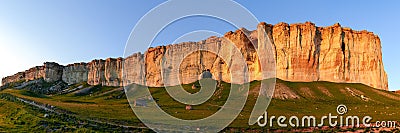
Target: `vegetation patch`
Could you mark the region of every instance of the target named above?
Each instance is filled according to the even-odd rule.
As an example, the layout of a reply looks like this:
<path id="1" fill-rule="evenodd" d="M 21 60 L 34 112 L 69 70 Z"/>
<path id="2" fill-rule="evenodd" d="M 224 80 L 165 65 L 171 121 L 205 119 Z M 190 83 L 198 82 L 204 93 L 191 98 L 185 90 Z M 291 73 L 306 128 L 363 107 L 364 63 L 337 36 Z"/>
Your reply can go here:
<path id="1" fill-rule="evenodd" d="M 63 94 L 51 95 L 40 94 L 32 91 L 11 89 L 7 89 L 0 91 L 0 114 L 1 118 L 0 123 L 0 130 L 3 131 L 65 131 L 69 132 L 84 131 L 109 132 L 120 131 L 127 131 L 119 126 L 111 125 L 107 124 L 103 125 L 97 122 L 112 123 L 125 126 L 140 127 L 145 126 L 137 119 L 130 106 L 121 87 L 92 86 L 81 84 L 69 86 L 70 88 L 83 87 L 76 91 Z M 347 115 L 372 116 L 374 121 L 380 121 L 389 120 L 400 121 L 400 117 L 398 110 L 400 110 L 400 100 L 393 97 L 398 95 L 393 92 L 382 91 L 360 84 L 337 83 L 325 82 L 288 82 L 277 79 L 275 94 L 279 93 L 280 96 L 274 96 L 267 110 L 269 115 L 290 117 L 292 115 L 300 117 L 307 115 L 312 115 L 318 118 L 331 113 L 335 116 L 336 108 L 339 104 L 345 104 L 348 109 Z M 170 97 L 165 88 L 149 87 L 152 97 L 163 110 L 174 117 L 190 120 L 194 120 L 204 118 L 213 114 L 219 110 L 225 103 L 231 90 L 231 84 L 222 82 L 208 101 L 202 104 L 194 106 L 189 110 L 186 110 L 186 105 L 177 101 Z M 281 129 L 276 124 L 272 127 L 260 127 L 256 125 L 248 126 L 248 119 L 256 102 L 261 81 L 254 81 L 250 83 L 250 94 L 244 107 L 239 116 L 224 131 L 228 132 L 233 131 L 281 131 L 302 131 L 303 129 L 298 127 Z M 62 116 L 55 115 L 45 111 L 27 105 L 16 100 L 15 97 L 17 97 L 25 99 L 48 106 L 54 106 L 55 109 L 61 110 Z M 192 88 L 193 84 L 181 85 L 188 93 L 195 93 L 201 88 L 195 89 Z M 366 101 L 358 96 L 353 96 L 346 90 L 346 86 L 355 92 L 371 100 Z M 81 95 L 76 95 L 76 92 L 86 89 L 84 88 L 92 88 Z M 344 130 L 331 128 L 329 131 L 350 131 L 355 129 Z M 135 130 L 140 132 L 146 129 L 132 128 L 129 131 Z M 49 114 L 49 117 L 44 117 L 45 114 Z M 302 90 L 299 88 L 308 88 Z"/>

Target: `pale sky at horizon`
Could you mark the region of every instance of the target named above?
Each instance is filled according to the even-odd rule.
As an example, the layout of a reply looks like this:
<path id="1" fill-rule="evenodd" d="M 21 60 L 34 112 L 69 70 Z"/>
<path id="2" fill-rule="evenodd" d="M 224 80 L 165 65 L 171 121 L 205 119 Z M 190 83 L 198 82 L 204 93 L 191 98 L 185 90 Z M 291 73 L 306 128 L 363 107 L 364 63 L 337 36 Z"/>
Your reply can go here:
<path id="1" fill-rule="evenodd" d="M 126 0 L 116 2 L 103 0 L 94 1 L 66 0 L 38 0 L 34 1 L 26 0 L 1 0 L 0 5 L 0 55 L 2 59 L 0 66 L 0 77 L 5 77 L 32 67 L 41 65 L 45 62 L 57 62 L 64 65 L 77 62 L 88 62 L 94 59 L 104 59 L 110 57 L 122 57 L 126 42 L 132 29 L 142 16 L 150 10 L 165 1 L 161 0 L 132 1 Z M 303 23 L 309 20 L 319 26 L 328 26 L 338 22 L 345 27 L 349 27 L 355 30 L 367 30 L 373 32 L 379 36 L 381 40 L 384 66 L 389 78 L 389 90 L 400 90 L 399 60 L 400 54 L 398 41 L 400 37 L 400 26 L 396 26 L 400 21 L 400 2 L 395 0 L 382 2 L 357 0 L 353 1 L 340 0 L 331 2 L 315 0 L 297 2 L 288 0 L 256 0 L 252 1 L 242 0 L 236 0 L 256 16 L 258 20 L 273 24 L 281 22 L 292 23 Z M 192 30 L 190 21 L 183 21 L 176 23 L 174 28 L 165 30 L 154 42 L 154 44 L 167 44 L 171 43 L 185 32 Z M 202 23 L 213 23 L 208 25 L 200 25 L 196 28 L 212 30 L 220 34 L 236 29 L 231 26 L 220 26 L 224 24 L 213 20 L 205 20 L 201 18 L 191 18 Z"/>

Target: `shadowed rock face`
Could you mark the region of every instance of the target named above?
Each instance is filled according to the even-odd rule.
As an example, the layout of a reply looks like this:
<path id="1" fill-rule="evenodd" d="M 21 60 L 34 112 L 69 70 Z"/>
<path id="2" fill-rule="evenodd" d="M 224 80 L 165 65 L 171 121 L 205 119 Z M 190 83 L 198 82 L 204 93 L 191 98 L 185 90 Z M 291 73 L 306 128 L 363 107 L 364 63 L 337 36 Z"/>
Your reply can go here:
<path id="1" fill-rule="evenodd" d="M 120 58 L 115 59 L 109 58 L 105 60 L 93 60 L 92 62 L 88 63 L 88 75 L 87 82 L 91 85 L 96 85 L 115 86 L 122 86 L 122 72 L 123 60 L 124 59 Z"/>
<path id="2" fill-rule="evenodd" d="M 70 64 L 66 66 L 63 70 L 62 79 L 63 81 L 69 84 L 73 84 L 83 82 L 88 81 L 88 67 L 87 63 L 73 63 L 75 64 Z"/>
<path id="3" fill-rule="evenodd" d="M 195 42 L 186 42 L 178 44 L 149 48 L 144 54 L 136 53 L 124 59 L 120 58 L 116 59 L 94 60 L 88 63 L 81 63 L 63 66 L 49 64 L 33 68 L 2 79 L 3 84 L 25 80 L 32 80 L 43 77 L 47 81 L 53 81 L 62 80 L 67 83 L 72 84 L 86 81 L 92 85 L 122 86 L 133 83 L 154 86 L 185 84 L 196 81 L 198 77 L 204 70 L 209 69 L 214 79 L 232 82 L 231 76 L 236 77 L 244 68 L 234 64 L 240 63 L 232 59 L 238 58 L 243 59 L 249 71 L 249 81 L 262 79 L 260 62 L 264 57 L 258 57 L 256 52 L 260 47 L 264 47 L 268 37 L 273 45 L 273 53 L 276 64 L 276 77 L 288 81 L 325 81 L 351 83 L 362 83 L 378 89 L 388 90 L 387 76 L 383 66 L 380 40 L 378 36 L 369 31 L 354 31 L 348 28 L 344 28 L 337 24 L 326 27 L 318 27 L 310 22 L 299 24 L 291 24 L 281 23 L 274 25 L 260 23 L 257 30 L 251 31 L 242 28 L 234 32 L 228 32 L 222 37 L 211 37 L 206 40 Z M 263 31 L 267 32 L 266 36 L 262 33 Z"/>
<path id="4" fill-rule="evenodd" d="M 2 79 L 2 84 L 4 85 L 8 83 L 25 81 L 34 80 L 42 78 L 47 82 L 52 82 L 61 80 L 62 75 L 64 67 L 56 63 L 52 62 L 45 62 L 43 66 L 37 66 L 23 72 L 20 72 L 11 76 L 6 77 Z"/>

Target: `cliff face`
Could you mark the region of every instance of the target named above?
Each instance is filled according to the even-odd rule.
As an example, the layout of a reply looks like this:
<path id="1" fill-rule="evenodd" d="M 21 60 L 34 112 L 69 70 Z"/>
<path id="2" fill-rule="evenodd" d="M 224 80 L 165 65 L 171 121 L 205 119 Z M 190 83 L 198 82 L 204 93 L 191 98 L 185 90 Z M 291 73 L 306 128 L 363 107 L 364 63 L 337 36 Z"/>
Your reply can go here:
<path id="1" fill-rule="evenodd" d="M 61 80 L 62 73 L 64 66 L 62 66 L 56 63 L 52 62 L 45 62 L 43 66 L 37 66 L 23 72 L 20 72 L 11 76 L 6 77 L 2 79 L 2 84 L 4 85 L 8 83 L 16 82 L 20 82 L 25 81 L 34 80 L 42 78 L 47 82 L 52 82 L 56 81 Z"/>
<path id="2" fill-rule="evenodd" d="M 69 84 L 74 84 L 87 81 L 88 79 L 88 68 L 87 63 L 77 63 L 73 64 L 70 64 L 66 66 L 63 70 L 62 79 L 63 81 Z"/>
<path id="3" fill-rule="evenodd" d="M 19 72 L 15 74 L 14 75 L 2 78 L 2 85 L 5 85 L 9 83 L 17 82 L 21 81 L 25 81 L 25 72 Z"/>
<path id="4" fill-rule="evenodd" d="M 285 23 L 280 23 L 274 26 L 263 23 L 261 25 L 269 35 L 271 40 L 273 40 L 273 44 L 276 48 L 277 70 L 277 77 L 284 80 L 291 81 L 325 81 L 351 83 L 362 83 L 380 89 L 388 90 L 388 86 L 387 75 L 383 67 L 380 39 L 371 32 L 363 31 L 354 31 L 348 28 L 344 28 L 337 24 L 327 27 L 316 27 L 314 23 L 307 22 L 303 24 L 293 24 L 289 25 Z"/>
<path id="5" fill-rule="evenodd" d="M 124 59 L 120 58 L 116 59 L 94 60 L 88 63 L 81 63 L 64 66 L 52 63 L 47 63 L 43 66 L 35 67 L 28 70 L 2 79 L 4 84 L 25 80 L 31 80 L 43 78 L 47 81 L 53 81 L 62 80 L 67 83 L 72 84 L 86 81 L 92 85 L 122 86 L 133 83 L 154 86 L 186 84 L 197 80 L 202 71 L 210 69 L 214 79 L 235 83 L 248 82 L 248 81 L 236 81 L 233 77 L 243 76 L 244 69 L 249 71 L 249 81 L 263 79 L 269 77 L 261 77 L 261 66 L 272 60 L 276 61 L 276 77 L 288 81 L 325 81 L 351 83 L 362 83 L 380 89 L 388 90 L 386 74 L 383 67 L 380 39 L 371 32 L 363 31 L 354 31 L 348 28 L 344 28 L 337 24 L 327 27 L 318 27 L 309 21 L 303 24 L 291 24 L 281 23 L 274 25 L 263 23 L 259 24 L 257 30 L 251 31 L 242 28 L 234 32 L 228 32 L 222 37 L 210 37 L 209 39 L 197 42 L 188 42 L 172 45 L 149 48 L 144 54 L 136 53 Z M 256 51 L 266 47 L 268 38 L 273 45 L 273 56 L 258 56 Z M 241 66 L 242 62 L 248 66 Z M 267 66 L 266 69 L 275 67 Z"/>
<path id="6" fill-rule="evenodd" d="M 122 83 L 123 81 L 122 76 L 123 62 L 123 58 L 111 59 L 113 58 L 108 58 L 105 62 L 104 70 L 104 74 L 105 80 L 102 80 L 102 85 L 111 86 L 120 86 L 124 85 Z"/>
<path id="7" fill-rule="evenodd" d="M 88 70 L 88 76 L 87 80 L 88 84 L 93 85 L 115 86 L 121 86 L 123 85 L 122 76 L 123 58 L 111 59 L 113 58 L 109 58 L 105 60 L 94 60 L 87 64 Z"/>
<path id="8" fill-rule="evenodd" d="M 388 90 L 387 77 L 383 67 L 380 38 L 371 32 L 363 31 L 354 31 L 348 28 L 343 28 L 338 24 L 327 27 L 316 27 L 313 23 L 307 22 L 304 24 L 294 24 L 290 25 L 283 23 L 278 24 L 270 28 L 265 28 L 272 36 L 273 43 L 276 48 L 277 58 L 277 77 L 284 80 L 293 81 L 329 81 L 333 82 L 362 83 L 380 89 Z M 264 24 L 264 27 L 269 27 Z"/>
<path id="9" fill-rule="evenodd" d="M 136 53 L 124 59 L 123 68 L 123 76 L 125 79 L 124 81 L 123 79 L 124 85 L 135 84 L 140 84 L 144 85 L 145 83 L 145 79 L 146 75 L 145 68 L 144 58 L 143 54 L 139 53 Z"/>
<path id="10" fill-rule="evenodd" d="M 50 62 L 46 62 L 43 67 L 44 69 L 43 73 L 44 75 L 42 76 L 46 82 L 52 82 L 61 80 L 62 78 L 64 66 L 60 65 L 56 63 Z M 37 76 L 36 77 L 36 78 L 40 78 L 40 75 L 39 75 Z"/>

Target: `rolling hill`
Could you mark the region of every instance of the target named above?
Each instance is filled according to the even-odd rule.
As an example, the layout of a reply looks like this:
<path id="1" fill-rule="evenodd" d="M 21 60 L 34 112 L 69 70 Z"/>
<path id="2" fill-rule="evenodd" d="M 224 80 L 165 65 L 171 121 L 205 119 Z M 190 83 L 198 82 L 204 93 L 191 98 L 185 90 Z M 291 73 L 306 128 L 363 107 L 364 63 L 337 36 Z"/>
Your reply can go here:
<path id="1" fill-rule="evenodd" d="M 44 94 L 32 91 L 29 86 L 16 88 L 4 88 L 0 93 L 0 115 L 2 116 L 0 120 L 0 131 L 66 131 L 70 132 L 83 131 L 98 131 L 102 132 L 117 131 L 142 131 L 146 132 L 151 130 L 145 127 L 136 117 L 130 107 L 122 87 L 94 86 L 89 85 L 85 82 L 71 85 L 59 93 L 49 94 Z M 272 100 L 267 110 L 269 115 L 280 116 L 297 116 L 312 115 L 318 118 L 329 113 L 337 114 L 336 107 L 341 104 L 347 105 L 348 110 L 347 115 L 371 116 L 374 121 L 400 121 L 400 94 L 382 90 L 375 89 L 362 84 L 348 83 L 336 83 L 319 81 L 317 82 L 290 82 L 277 79 L 276 86 Z M 176 101 L 170 97 L 165 89 L 156 87 L 149 88 L 153 98 L 163 110 L 176 117 L 190 120 L 204 118 L 218 111 L 225 102 L 228 96 L 230 89 L 230 84 L 226 83 L 222 83 L 221 85 L 207 102 L 196 106 L 192 106 L 192 110 L 186 110 L 185 105 Z M 225 129 L 225 131 L 277 131 L 281 130 L 288 131 L 306 130 L 302 127 L 290 128 L 280 128 L 275 125 L 271 127 L 260 127 L 256 125 L 248 126 L 248 119 L 258 95 L 258 90 L 260 86 L 260 81 L 252 81 L 250 85 L 249 97 L 245 106 L 238 118 Z M 343 129 L 336 127 L 331 127 L 323 131 L 352 131 L 356 130 L 355 128 Z M 181 85 L 190 93 L 196 93 L 199 89 L 192 89 L 192 84 L 199 84 L 197 83 Z M 375 130 L 369 128 L 365 130 Z"/>

